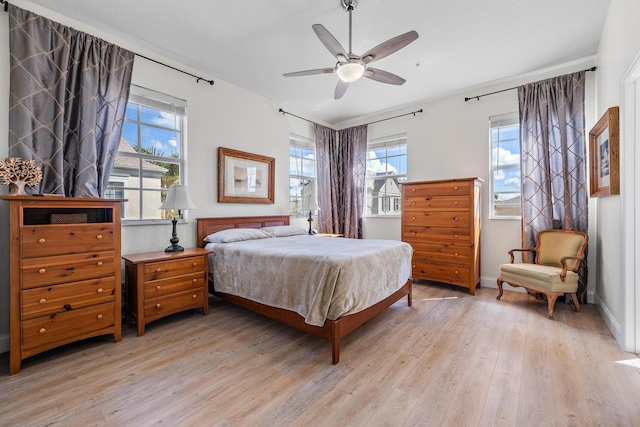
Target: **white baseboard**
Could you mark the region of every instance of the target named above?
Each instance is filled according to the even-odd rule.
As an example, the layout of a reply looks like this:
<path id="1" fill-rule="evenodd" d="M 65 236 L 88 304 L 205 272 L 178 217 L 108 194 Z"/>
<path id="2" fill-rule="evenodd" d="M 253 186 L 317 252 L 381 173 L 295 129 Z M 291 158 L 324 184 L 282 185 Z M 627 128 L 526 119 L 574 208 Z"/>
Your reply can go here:
<path id="1" fill-rule="evenodd" d="M 481 287 L 486 288 L 491 288 L 498 289 L 497 282 L 497 277 L 481 277 Z M 504 282 L 503 286 L 503 290 L 526 293 L 525 289 L 521 287 L 513 287 Z"/>
<path id="2" fill-rule="evenodd" d="M 602 301 L 596 294 L 594 297 L 596 306 L 607 326 L 620 346 L 624 349 L 624 341 L 622 335 L 621 326 Z"/>

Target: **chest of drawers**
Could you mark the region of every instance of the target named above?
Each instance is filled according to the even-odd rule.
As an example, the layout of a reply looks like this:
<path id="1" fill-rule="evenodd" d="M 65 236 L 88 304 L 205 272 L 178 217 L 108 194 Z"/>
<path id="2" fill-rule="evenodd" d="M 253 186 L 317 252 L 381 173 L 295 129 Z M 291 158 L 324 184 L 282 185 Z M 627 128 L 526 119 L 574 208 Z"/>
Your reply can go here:
<path id="1" fill-rule="evenodd" d="M 90 198 L 68 198 L 52 196 L 5 196 L 10 205 L 10 374 L 19 373 L 22 360 L 26 358 L 58 346 L 94 336 L 112 334 L 117 343 L 121 338 L 120 207 L 121 200 Z"/>
<path id="2" fill-rule="evenodd" d="M 480 252 L 481 212 L 480 201 L 482 180 L 478 178 L 459 179 L 403 183 L 402 188 L 402 240 L 411 244 L 414 250 L 412 266 L 414 278 L 443 282 L 468 288 L 472 296 L 480 282 Z"/>
<path id="3" fill-rule="evenodd" d="M 204 315 L 208 314 L 208 256 L 211 252 L 201 248 L 188 248 L 181 252 L 158 252 L 128 255 L 123 257 L 125 264 L 127 317 L 136 322 L 138 336 L 143 336 L 146 324 L 168 315 L 189 309 L 202 308 Z"/>

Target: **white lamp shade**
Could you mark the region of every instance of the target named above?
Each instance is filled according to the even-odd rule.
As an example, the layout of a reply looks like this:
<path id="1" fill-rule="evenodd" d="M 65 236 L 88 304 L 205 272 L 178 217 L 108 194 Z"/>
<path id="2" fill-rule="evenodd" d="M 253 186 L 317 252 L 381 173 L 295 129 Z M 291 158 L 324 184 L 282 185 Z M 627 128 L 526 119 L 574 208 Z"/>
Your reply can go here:
<path id="1" fill-rule="evenodd" d="M 362 77 L 365 71 L 365 67 L 362 61 L 351 61 L 347 63 L 339 65 L 336 71 L 337 74 L 340 79 L 345 82 L 350 83 L 355 81 Z"/>
<path id="2" fill-rule="evenodd" d="M 189 196 L 188 191 L 186 186 L 171 186 L 164 202 L 160 207 L 160 209 L 167 210 L 181 210 L 198 209 L 195 205 L 191 200 Z"/>
<path id="3" fill-rule="evenodd" d="M 302 209 L 305 210 L 310 210 L 314 211 L 316 210 L 320 210 L 316 198 L 311 196 L 307 196 L 303 198 Z"/>

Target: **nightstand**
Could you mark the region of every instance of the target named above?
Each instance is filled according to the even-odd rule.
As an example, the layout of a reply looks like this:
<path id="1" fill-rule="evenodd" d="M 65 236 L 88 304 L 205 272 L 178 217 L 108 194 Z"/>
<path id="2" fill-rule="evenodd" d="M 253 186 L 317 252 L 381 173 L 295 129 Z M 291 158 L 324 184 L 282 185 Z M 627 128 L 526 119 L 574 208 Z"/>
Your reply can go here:
<path id="1" fill-rule="evenodd" d="M 343 234 L 325 233 L 318 233 L 314 235 L 316 236 L 325 237 L 344 237 L 344 235 Z"/>
<path id="2" fill-rule="evenodd" d="M 168 315 L 189 309 L 202 308 L 204 315 L 208 314 L 208 255 L 212 252 L 199 248 L 187 248 L 182 252 L 157 252 L 127 255 L 122 257 L 125 261 L 126 295 L 126 304 L 127 320 L 135 320 L 137 327 L 137 336 L 143 336 L 146 324 Z"/>

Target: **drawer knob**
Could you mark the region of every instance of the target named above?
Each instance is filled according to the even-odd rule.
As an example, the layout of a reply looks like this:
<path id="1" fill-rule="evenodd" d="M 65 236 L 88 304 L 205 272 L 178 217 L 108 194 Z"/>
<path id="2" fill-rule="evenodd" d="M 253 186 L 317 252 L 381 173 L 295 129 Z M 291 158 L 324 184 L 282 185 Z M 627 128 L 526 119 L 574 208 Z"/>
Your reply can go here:
<path id="1" fill-rule="evenodd" d="M 195 262 L 194 261 L 192 265 L 195 266 L 198 264 Z"/>
<path id="2" fill-rule="evenodd" d="M 458 235 L 456 234 L 455 233 L 454 238 L 458 238 Z"/>
<path id="3" fill-rule="evenodd" d="M 415 201 L 410 204 L 413 206 L 415 206 L 416 202 L 415 204 Z"/>
<path id="4" fill-rule="evenodd" d="M 414 231 L 410 232 L 413 234 L 411 235 L 415 235 L 418 233 Z"/>
<path id="5" fill-rule="evenodd" d="M 454 186 L 454 190 L 458 190 L 459 187 L 458 186 Z"/>
<path id="6" fill-rule="evenodd" d="M 46 239 L 42 238 L 41 237 L 38 241 L 38 243 L 42 243 L 41 244 L 46 242 Z"/>
<path id="7" fill-rule="evenodd" d="M 456 253 L 454 253 L 454 256 L 458 256 L 459 255 L 456 251 Z"/>
<path id="8" fill-rule="evenodd" d="M 458 217 L 454 217 L 453 219 L 454 221 L 458 221 L 459 218 Z"/>
<path id="9" fill-rule="evenodd" d="M 192 283 L 196 283 L 197 281 L 197 279 L 195 278 L 191 280 L 194 282 Z"/>
<path id="10" fill-rule="evenodd" d="M 456 270 L 455 269 L 454 274 L 458 275 L 460 273 L 458 272 L 460 271 Z"/>
<path id="11" fill-rule="evenodd" d="M 458 205 L 458 203 L 460 202 L 456 201 L 455 200 L 454 205 Z"/>
<path id="12" fill-rule="evenodd" d="M 417 190 L 414 188 L 413 187 L 412 192 L 415 192 Z"/>
<path id="13" fill-rule="evenodd" d="M 103 317 L 103 315 L 102 314 L 98 314 L 97 317 L 97 319 L 102 319 Z"/>
<path id="14" fill-rule="evenodd" d="M 39 303 L 42 304 L 46 303 L 46 299 L 43 298 L 39 300 Z"/>
<path id="15" fill-rule="evenodd" d="M 156 308 L 160 308 L 161 306 L 160 302 L 159 304 L 158 302 L 155 306 Z"/>
<path id="16" fill-rule="evenodd" d="M 103 262 L 102 261 L 98 261 L 97 264 L 97 266 L 102 266 L 103 264 Z"/>
<path id="17" fill-rule="evenodd" d="M 412 216 L 412 220 L 415 220 L 416 219 L 415 215 L 413 218 Z"/>
<path id="18" fill-rule="evenodd" d="M 99 234 L 95 237 L 98 239 L 102 239 L 104 237 L 100 234 Z"/>
<path id="19" fill-rule="evenodd" d="M 196 299 L 197 297 L 196 293 L 195 295 L 194 293 L 193 298 Z"/>
<path id="20" fill-rule="evenodd" d="M 41 328 L 39 331 L 40 334 L 42 334 L 46 332 L 46 329 L 45 328 Z"/>
<path id="21" fill-rule="evenodd" d="M 156 272 L 161 272 L 161 270 L 162 269 L 158 268 L 157 267 Z"/>
<path id="22" fill-rule="evenodd" d="M 41 274 L 46 272 L 46 269 L 42 268 L 37 272 L 41 273 Z"/>
<path id="23" fill-rule="evenodd" d="M 157 290 L 160 290 L 161 288 L 160 284 L 159 286 L 158 284 L 156 287 Z"/>
<path id="24" fill-rule="evenodd" d="M 102 288 L 98 288 L 97 291 L 98 293 L 102 293 L 103 291 L 103 289 Z"/>

